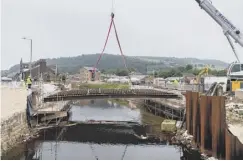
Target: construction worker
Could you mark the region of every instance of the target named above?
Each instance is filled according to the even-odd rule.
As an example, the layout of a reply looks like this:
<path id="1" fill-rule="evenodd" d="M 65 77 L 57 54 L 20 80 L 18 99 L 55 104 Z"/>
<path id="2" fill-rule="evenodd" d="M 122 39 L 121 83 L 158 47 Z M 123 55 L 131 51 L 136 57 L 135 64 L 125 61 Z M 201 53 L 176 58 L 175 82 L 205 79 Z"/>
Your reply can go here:
<path id="1" fill-rule="evenodd" d="M 178 88 L 179 83 L 177 79 L 175 79 L 173 83 L 176 89 L 177 88 Z"/>
<path id="2" fill-rule="evenodd" d="M 177 79 L 175 79 L 174 82 L 174 84 L 178 84 L 179 83 Z"/>
<path id="3" fill-rule="evenodd" d="M 31 89 L 32 81 L 31 77 L 29 75 L 26 81 L 26 83 L 28 87 L 28 89 Z"/>

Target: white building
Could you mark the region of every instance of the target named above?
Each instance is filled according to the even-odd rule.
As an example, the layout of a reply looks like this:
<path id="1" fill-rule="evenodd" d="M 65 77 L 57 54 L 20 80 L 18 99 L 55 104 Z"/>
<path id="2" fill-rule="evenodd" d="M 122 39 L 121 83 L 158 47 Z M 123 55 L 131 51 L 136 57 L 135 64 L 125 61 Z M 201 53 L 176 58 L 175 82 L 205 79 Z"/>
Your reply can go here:
<path id="1" fill-rule="evenodd" d="M 165 86 L 165 82 L 167 81 L 163 78 L 154 78 L 153 84 L 156 86 Z"/>

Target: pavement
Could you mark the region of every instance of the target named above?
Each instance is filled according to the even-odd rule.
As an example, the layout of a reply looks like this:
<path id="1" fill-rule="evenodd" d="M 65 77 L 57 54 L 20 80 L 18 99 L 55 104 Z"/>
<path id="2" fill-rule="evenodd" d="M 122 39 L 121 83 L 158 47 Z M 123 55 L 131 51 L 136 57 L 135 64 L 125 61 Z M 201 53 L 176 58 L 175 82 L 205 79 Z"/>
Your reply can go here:
<path id="1" fill-rule="evenodd" d="M 18 82 L 4 83 L 1 82 L 1 122 L 9 118 L 15 114 L 15 113 L 22 112 L 26 109 L 27 97 L 31 92 L 31 90 L 27 90 L 26 87 L 24 87 L 22 83 Z M 54 93 L 57 92 L 58 87 L 54 85 L 50 84 L 43 84 L 43 89 L 42 87 L 44 97 Z M 59 110 L 60 107 L 62 107 L 63 102 L 61 102 L 52 106 L 48 106 L 47 111 L 54 110 Z M 45 109 L 41 109 L 42 112 Z M 35 88 L 34 84 L 33 87 L 34 88 Z"/>
<path id="2" fill-rule="evenodd" d="M 16 113 L 24 111 L 26 108 L 26 102 L 28 94 L 28 90 L 27 89 L 23 87 L 13 88 L 6 86 L 1 86 L 1 121 L 7 119 Z"/>

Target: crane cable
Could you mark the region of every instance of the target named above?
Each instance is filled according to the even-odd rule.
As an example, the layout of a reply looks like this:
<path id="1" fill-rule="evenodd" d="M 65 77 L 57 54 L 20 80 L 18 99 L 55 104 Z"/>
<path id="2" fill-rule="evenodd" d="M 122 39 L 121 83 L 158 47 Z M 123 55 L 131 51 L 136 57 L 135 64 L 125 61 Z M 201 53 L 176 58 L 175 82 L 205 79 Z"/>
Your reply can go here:
<path id="1" fill-rule="evenodd" d="M 121 160 L 123 160 L 125 155 L 126 154 L 128 145 L 126 145 L 124 150 L 122 156 Z"/>
<path id="2" fill-rule="evenodd" d="M 97 61 L 93 68 L 93 74 L 95 74 L 96 70 L 96 68 L 100 60 L 103 55 L 106 48 L 107 43 L 109 39 L 109 36 L 111 31 L 112 25 L 114 28 L 115 34 L 117 42 L 119 47 L 120 53 L 123 59 L 123 63 L 125 68 L 127 69 L 128 73 L 130 73 L 130 71 L 128 67 L 127 66 L 125 55 L 123 53 L 121 45 L 119 39 L 117 31 L 114 20 L 114 16 L 115 16 L 113 11 L 114 11 L 113 0 L 112 1 L 111 17 L 111 20 L 108 31 L 105 42 L 103 49 L 100 55 L 99 56 Z M 131 84 L 132 81 L 131 80 L 131 78 L 132 77 L 128 76 Z"/>
<path id="3" fill-rule="evenodd" d="M 234 46 L 228 34 L 229 33 L 225 33 L 225 35 L 231 47 L 238 62 L 240 62 L 240 60 Z"/>
<path id="4" fill-rule="evenodd" d="M 91 143 L 88 143 L 90 147 L 93 157 L 94 156 L 96 160 L 99 160 L 98 156 L 95 154 L 95 151 Z"/>

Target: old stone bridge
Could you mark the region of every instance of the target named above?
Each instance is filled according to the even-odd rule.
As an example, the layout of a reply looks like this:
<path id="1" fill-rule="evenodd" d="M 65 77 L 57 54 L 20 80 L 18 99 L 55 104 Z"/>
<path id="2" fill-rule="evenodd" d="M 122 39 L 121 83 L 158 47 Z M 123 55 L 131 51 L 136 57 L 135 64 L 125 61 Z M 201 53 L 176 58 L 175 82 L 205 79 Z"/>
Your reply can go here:
<path id="1" fill-rule="evenodd" d="M 76 90 L 62 91 L 44 98 L 44 102 L 63 101 L 68 100 L 87 99 L 95 99 L 114 98 L 149 98 L 147 97 L 154 98 L 177 98 L 181 97 L 178 94 L 162 91 L 151 89 L 79 89 L 81 90 Z"/>

